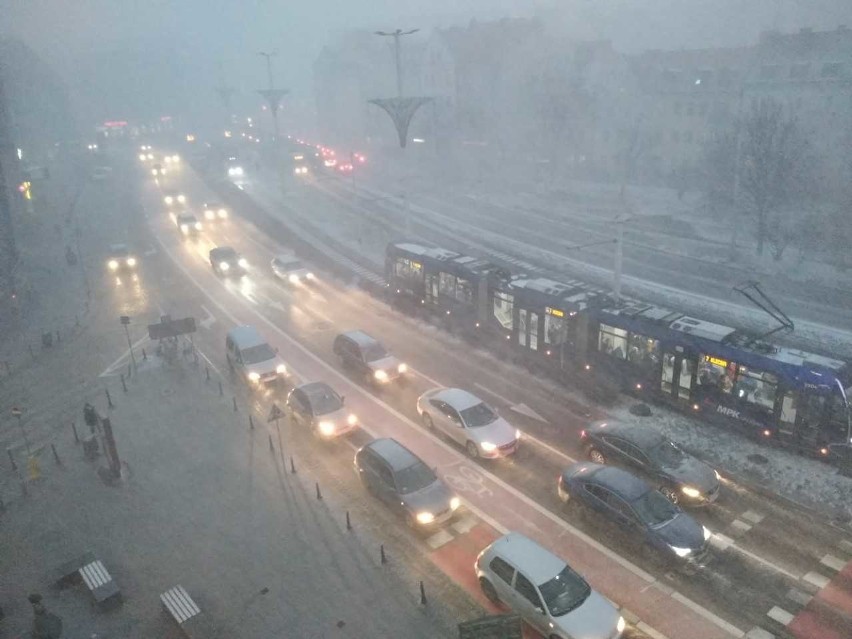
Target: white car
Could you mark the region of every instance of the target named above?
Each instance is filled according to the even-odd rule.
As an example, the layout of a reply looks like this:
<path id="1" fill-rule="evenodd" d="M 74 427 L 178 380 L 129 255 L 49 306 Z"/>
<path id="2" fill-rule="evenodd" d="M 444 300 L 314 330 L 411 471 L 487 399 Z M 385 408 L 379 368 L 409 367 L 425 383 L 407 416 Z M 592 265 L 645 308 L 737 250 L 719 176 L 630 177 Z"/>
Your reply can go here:
<path id="1" fill-rule="evenodd" d="M 203 208 L 205 220 L 212 221 L 219 219 L 228 219 L 228 211 L 223 205 L 216 203 L 205 203 Z"/>
<path id="2" fill-rule="evenodd" d="M 289 254 L 281 254 L 273 258 L 271 262 L 271 267 L 274 274 L 281 279 L 287 281 L 292 284 L 307 283 L 315 280 L 314 274 L 295 255 Z"/>
<path id="3" fill-rule="evenodd" d="M 549 639 L 619 639 L 627 623 L 612 603 L 590 587 L 588 583 L 563 560 L 520 533 L 511 532 L 486 547 L 478 556 L 473 567 L 485 596 L 495 604 L 503 603 Z"/>
<path id="4" fill-rule="evenodd" d="M 438 388 L 426 392 L 417 399 L 417 411 L 424 425 L 430 430 L 440 430 L 465 448 L 470 457 L 498 458 L 510 455 L 516 452 L 518 448 L 521 432 L 512 426 L 479 398 L 465 390 L 454 388 Z"/>
<path id="5" fill-rule="evenodd" d="M 182 193 L 178 191 L 164 191 L 164 200 L 165 204 L 169 206 L 186 203 L 186 196 Z"/>

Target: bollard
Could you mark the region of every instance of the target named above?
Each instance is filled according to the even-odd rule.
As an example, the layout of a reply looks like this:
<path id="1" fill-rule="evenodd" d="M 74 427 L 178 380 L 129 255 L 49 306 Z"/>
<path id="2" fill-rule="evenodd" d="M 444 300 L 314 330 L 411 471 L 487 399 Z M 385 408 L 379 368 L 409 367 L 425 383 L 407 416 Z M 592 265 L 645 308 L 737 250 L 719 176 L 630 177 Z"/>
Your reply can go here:
<path id="1" fill-rule="evenodd" d="M 380 547 L 380 556 L 381 564 L 386 564 L 387 560 L 383 544 L 381 544 Z"/>
<path id="2" fill-rule="evenodd" d="M 205 365 L 205 369 L 206 381 L 209 381 L 210 379 L 209 367 Z"/>
<path id="3" fill-rule="evenodd" d="M 233 408 L 234 412 L 237 412 L 238 408 L 237 409 L 237 404 L 235 396 L 233 398 Z"/>
<path id="4" fill-rule="evenodd" d="M 427 600 L 425 592 L 424 582 L 421 579 L 420 584 L 420 601 L 421 605 L 425 605 L 427 604 Z"/>
<path id="5" fill-rule="evenodd" d="M 273 440 L 272 442 L 271 433 L 269 436 L 269 445 L 270 451 L 274 451 Z"/>
<path id="6" fill-rule="evenodd" d="M 318 482 L 315 483 L 316 492 L 316 496 L 317 500 L 322 500 L 322 496 Z"/>
<path id="7" fill-rule="evenodd" d="M 71 423 L 71 425 L 75 441 L 75 443 L 79 443 L 79 438 L 75 423 L 73 420 Z"/>
<path id="8" fill-rule="evenodd" d="M 28 344 L 28 346 L 29 352 L 32 358 L 35 359 L 35 355 L 33 350 L 31 344 Z"/>
<path id="9" fill-rule="evenodd" d="M 296 471 L 293 458 L 294 457 L 290 456 L 290 468 L 291 474 L 295 474 L 297 472 Z"/>
<path id="10" fill-rule="evenodd" d="M 254 430 L 254 428 L 253 417 L 251 413 L 249 416 L 249 420 L 250 430 Z"/>
<path id="11" fill-rule="evenodd" d="M 56 449 L 55 444 L 51 443 L 51 447 L 54 459 L 56 464 L 61 466 L 62 464 L 60 458 Z"/>
<path id="12" fill-rule="evenodd" d="M 125 393 L 128 391 L 125 380 L 125 377 L 123 373 L 121 373 L 120 376 L 122 386 Z"/>
<path id="13" fill-rule="evenodd" d="M 221 379 L 218 384 L 219 390 L 219 395 L 222 396 L 223 396 L 223 389 Z"/>
<path id="14" fill-rule="evenodd" d="M 61 339 L 59 330 L 57 328 L 56 332 L 56 336 L 57 344 L 61 343 Z"/>
<path id="15" fill-rule="evenodd" d="M 105 387 L 105 392 L 108 402 L 108 407 L 112 408 L 114 405 L 111 399 L 111 397 L 108 389 L 106 388 Z"/>
<path id="16" fill-rule="evenodd" d="M 346 512 L 346 527 L 347 531 L 351 531 L 352 527 L 350 519 L 350 514 L 348 510 Z"/>
<path id="17" fill-rule="evenodd" d="M 14 458 L 14 456 L 11 448 L 7 448 L 7 453 L 9 457 L 13 471 L 17 472 L 18 468 Z"/>
<path id="18" fill-rule="evenodd" d="M 0 512 L 5 512 L 5 505 L 2 499 L 2 497 L 0 497 Z M 0 619 L 2 619 L 2 616 L 0 616 Z"/>
<path id="19" fill-rule="evenodd" d="M 145 350 L 143 347 L 142 352 L 142 357 L 143 361 L 147 361 L 147 355 Z"/>

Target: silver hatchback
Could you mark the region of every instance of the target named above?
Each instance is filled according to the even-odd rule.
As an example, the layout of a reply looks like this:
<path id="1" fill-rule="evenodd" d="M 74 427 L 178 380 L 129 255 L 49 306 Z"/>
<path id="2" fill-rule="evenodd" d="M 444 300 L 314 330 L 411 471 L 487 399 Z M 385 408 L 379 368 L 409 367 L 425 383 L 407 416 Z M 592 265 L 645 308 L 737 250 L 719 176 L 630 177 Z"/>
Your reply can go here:
<path id="1" fill-rule="evenodd" d="M 626 626 L 625 620 L 610 601 L 592 589 L 586 581 L 563 560 L 520 533 L 512 532 L 495 541 L 481 552 L 475 562 L 475 571 L 484 595 L 494 603 L 503 603 L 534 628 L 550 639 L 619 639 Z"/>

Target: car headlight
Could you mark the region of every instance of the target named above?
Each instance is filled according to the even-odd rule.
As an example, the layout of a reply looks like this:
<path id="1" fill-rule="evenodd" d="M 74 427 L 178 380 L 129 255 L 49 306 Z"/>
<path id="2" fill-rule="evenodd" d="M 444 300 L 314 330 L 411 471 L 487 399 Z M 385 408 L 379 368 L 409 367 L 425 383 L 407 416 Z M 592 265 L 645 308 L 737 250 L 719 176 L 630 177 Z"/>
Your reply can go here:
<path id="1" fill-rule="evenodd" d="M 146 159 L 146 155 L 144 154 L 139 154 L 139 156 L 138 156 L 141 161 L 145 161 Z"/>
<path id="2" fill-rule="evenodd" d="M 712 534 L 712 533 L 708 528 L 703 526 L 703 536 L 705 541 L 707 541 L 711 538 Z"/>
<path id="3" fill-rule="evenodd" d="M 433 522 L 435 518 L 433 513 L 423 511 L 417 514 L 416 517 L 417 522 L 421 524 L 428 524 Z"/>
<path id="4" fill-rule="evenodd" d="M 180 162 L 180 158 L 178 155 L 174 155 L 173 157 L 172 155 L 172 161 L 176 163 L 178 163 Z"/>
<path id="5" fill-rule="evenodd" d="M 294 284 L 299 282 L 299 276 L 295 274 L 291 274 L 287 277 L 289 281 Z"/>
<path id="6" fill-rule="evenodd" d="M 118 262 L 115 260 L 109 260 L 108 265 L 111 270 L 116 270 L 118 267 Z"/>
<path id="7" fill-rule="evenodd" d="M 253 371 L 248 374 L 248 379 L 253 382 L 258 382 L 260 379 L 260 374 L 256 372 Z"/>
<path id="8" fill-rule="evenodd" d="M 225 271 L 229 270 L 230 266 L 228 262 L 220 262 L 219 266 L 220 270 Z"/>
<path id="9" fill-rule="evenodd" d="M 515 433 L 516 437 L 516 441 L 520 439 L 522 434 L 520 430 L 518 429 L 517 428 Z"/>
<path id="10" fill-rule="evenodd" d="M 183 233 L 187 233 L 189 229 L 188 225 L 186 224 L 182 224 L 181 223 L 180 228 Z"/>
<path id="11" fill-rule="evenodd" d="M 313 280 L 316 278 L 312 272 L 308 272 L 306 275 L 306 279 Z"/>
<path id="12" fill-rule="evenodd" d="M 226 209 L 219 209 L 218 212 L 219 217 L 224 219 L 228 217 L 228 214 Z"/>
<path id="13" fill-rule="evenodd" d="M 408 368 L 407 364 L 401 362 L 398 366 L 398 372 L 402 374 L 403 373 L 407 372 Z"/>
<path id="14" fill-rule="evenodd" d="M 212 220 L 214 217 L 214 212 L 211 210 L 205 210 L 205 218 L 209 220 Z"/>
<path id="15" fill-rule="evenodd" d="M 493 443 L 489 442 L 481 442 L 480 445 L 481 449 L 486 452 L 492 452 L 497 449 L 497 445 Z"/>
<path id="16" fill-rule="evenodd" d="M 148 155 L 147 153 L 147 158 L 148 160 L 152 160 L 154 159 L 154 155 L 149 153 Z"/>
<path id="17" fill-rule="evenodd" d="M 171 196 L 166 196 L 164 199 L 165 203 L 170 205 L 171 204 L 174 202 L 174 198 Z"/>
<path id="18" fill-rule="evenodd" d="M 617 624 L 617 631 L 618 633 L 622 633 L 626 627 L 626 623 L 624 618 L 620 616 L 618 621 Z"/>
<path id="19" fill-rule="evenodd" d="M 681 488 L 681 492 L 688 497 L 692 498 L 696 498 L 700 496 L 700 491 L 694 487 L 688 486 L 684 486 Z"/>
<path id="20" fill-rule="evenodd" d="M 131 257 L 126 260 L 126 262 L 127 266 L 132 267 L 134 267 L 137 263 L 135 258 Z"/>
<path id="21" fill-rule="evenodd" d="M 276 373 L 281 375 L 286 374 L 286 367 L 284 364 L 280 364 L 276 366 Z"/>
<path id="22" fill-rule="evenodd" d="M 196 222 L 194 225 L 195 230 L 202 230 L 202 225 L 200 222 Z"/>
<path id="23" fill-rule="evenodd" d="M 458 509 L 461 503 L 459 497 L 452 497 L 450 501 L 450 509 L 454 511 L 454 510 Z"/>
<path id="24" fill-rule="evenodd" d="M 333 422 L 327 421 L 323 421 L 318 424 L 318 428 L 321 434 L 325 436 L 330 436 L 334 434 L 335 430 L 335 426 Z"/>
<path id="25" fill-rule="evenodd" d="M 347 418 L 347 423 L 352 426 L 353 426 L 357 424 L 357 418 L 355 414 L 349 414 Z"/>
<path id="26" fill-rule="evenodd" d="M 692 549 L 673 546 L 670 546 L 671 549 L 677 556 L 682 558 L 687 556 L 692 553 Z"/>
<path id="27" fill-rule="evenodd" d="M 243 268 L 247 268 L 248 267 L 248 263 L 247 259 L 243 258 L 239 258 L 238 261 L 238 265 Z"/>
<path id="28" fill-rule="evenodd" d="M 186 197 L 183 195 L 179 195 L 177 199 L 178 199 L 178 202 L 183 203 L 187 202 L 186 201 Z"/>
<path id="29" fill-rule="evenodd" d="M 387 381 L 388 377 L 387 373 L 383 370 L 375 370 L 374 375 L 375 379 L 379 381 Z"/>
<path id="30" fill-rule="evenodd" d="M 158 174 L 157 170 L 152 168 L 151 173 L 153 176 L 157 176 Z"/>

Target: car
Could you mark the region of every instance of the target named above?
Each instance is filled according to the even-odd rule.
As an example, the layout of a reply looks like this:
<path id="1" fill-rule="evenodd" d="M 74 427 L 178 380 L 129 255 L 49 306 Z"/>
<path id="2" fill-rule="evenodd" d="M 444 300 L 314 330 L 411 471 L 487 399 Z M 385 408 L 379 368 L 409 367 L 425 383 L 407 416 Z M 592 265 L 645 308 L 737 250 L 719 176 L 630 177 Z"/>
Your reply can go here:
<path id="1" fill-rule="evenodd" d="M 244 275 L 248 267 L 248 261 L 239 255 L 236 250 L 229 246 L 221 246 L 210 250 L 209 257 L 211 265 L 215 273 L 221 276 L 239 276 Z"/>
<path id="2" fill-rule="evenodd" d="M 710 561 L 709 543 L 712 533 L 648 483 L 620 468 L 588 462 L 578 462 L 571 465 L 560 474 L 557 481 L 557 494 L 564 503 L 572 502 L 583 505 L 596 512 L 605 520 L 616 525 L 630 537 L 661 553 L 665 558 L 701 566 L 706 565 Z"/>
<path id="3" fill-rule="evenodd" d="M 151 173 L 154 177 L 158 177 L 166 175 L 166 169 L 162 165 L 158 164 L 154 164 L 151 169 Z"/>
<path id="4" fill-rule="evenodd" d="M 205 203 L 203 209 L 205 219 L 209 221 L 228 219 L 228 211 L 222 204 L 216 203 Z"/>
<path id="5" fill-rule="evenodd" d="M 166 205 L 170 206 L 175 206 L 179 204 L 185 204 L 187 200 L 186 196 L 182 192 L 174 190 L 170 190 L 168 191 L 164 191 L 164 201 Z"/>
<path id="6" fill-rule="evenodd" d="M 611 422 L 598 422 L 581 431 L 581 437 L 588 459 L 599 464 L 613 463 L 622 466 L 644 478 L 659 489 L 671 502 L 694 505 L 704 505 L 712 503 L 718 499 L 721 488 L 720 475 L 712 467 L 684 451 L 671 441 L 652 428 Z"/>
<path id="7" fill-rule="evenodd" d="M 194 214 L 187 211 L 184 211 L 173 215 L 175 223 L 182 235 L 186 236 L 193 235 L 197 235 L 203 228 L 202 223 L 198 221 Z"/>
<path id="8" fill-rule="evenodd" d="M 497 458 L 513 454 L 518 450 L 521 432 L 497 414 L 495 410 L 470 392 L 456 388 L 437 388 L 426 392 L 417 399 L 417 411 L 424 425 L 430 430 L 439 430 L 464 447 L 470 457 Z"/>
<path id="9" fill-rule="evenodd" d="M 353 330 L 338 335 L 333 342 L 333 351 L 341 360 L 342 365 L 365 377 L 369 382 L 379 385 L 384 385 L 401 379 L 408 369 L 407 365 L 390 355 L 379 341 L 362 331 L 358 330 Z"/>
<path id="10" fill-rule="evenodd" d="M 176 165 L 180 163 L 180 156 L 176 154 L 171 155 L 163 155 L 163 159 L 166 164 L 172 165 Z"/>
<path id="11" fill-rule="evenodd" d="M 359 423 L 356 415 L 346 410 L 344 404 L 346 399 L 339 395 L 325 382 L 311 382 L 293 388 L 287 396 L 286 405 L 287 413 L 292 424 L 299 425 L 309 428 L 314 434 L 323 439 L 330 440 L 346 434 L 356 429 Z"/>
<path id="12" fill-rule="evenodd" d="M 257 329 L 251 326 L 245 325 L 235 327 L 229 331 L 226 337 L 226 357 L 230 370 L 240 373 L 250 385 L 259 386 L 273 383 L 286 377 L 287 373 L 286 365 L 275 349 L 271 347 Z"/>
<path id="13" fill-rule="evenodd" d="M 273 272 L 277 277 L 292 284 L 307 283 L 315 281 L 315 275 L 305 265 L 300 259 L 293 254 L 287 253 L 277 255 L 272 259 L 270 264 Z"/>
<path id="14" fill-rule="evenodd" d="M 137 259 L 130 251 L 128 245 L 123 244 L 114 244 L 110 245 L 107 260 L 107 266 L 111 272 L 134 270 L 137 265 Z"/>
<path id="15" fill-rule="evenodd" d="M 346 162 L 337 164 L 337 170 L 341 173 L 347 174 L 353 172 L 353 164 Z"/>
<path id="16" fill-rule="evenodd" d="M 432 529 L 449 521 L 461 504 L 460 500 L 426 463 L 393 438 L 382 438 L 371 441 L 356 452 L 354 459 L 355 472 L 366 489 L 404 518 L 411 527 L 417 529 Z"/>
<path id="17" fill-rule="evenodd" d="M 502 603 L 549 639 L 619 639 L 627 623 L 612 603 L 590 587 L 586 580 L 561 558 L 520 533 L 510 532 L 492 543 L 479 553 L 473 566 L 484 595 L 495 604 Z"/>

